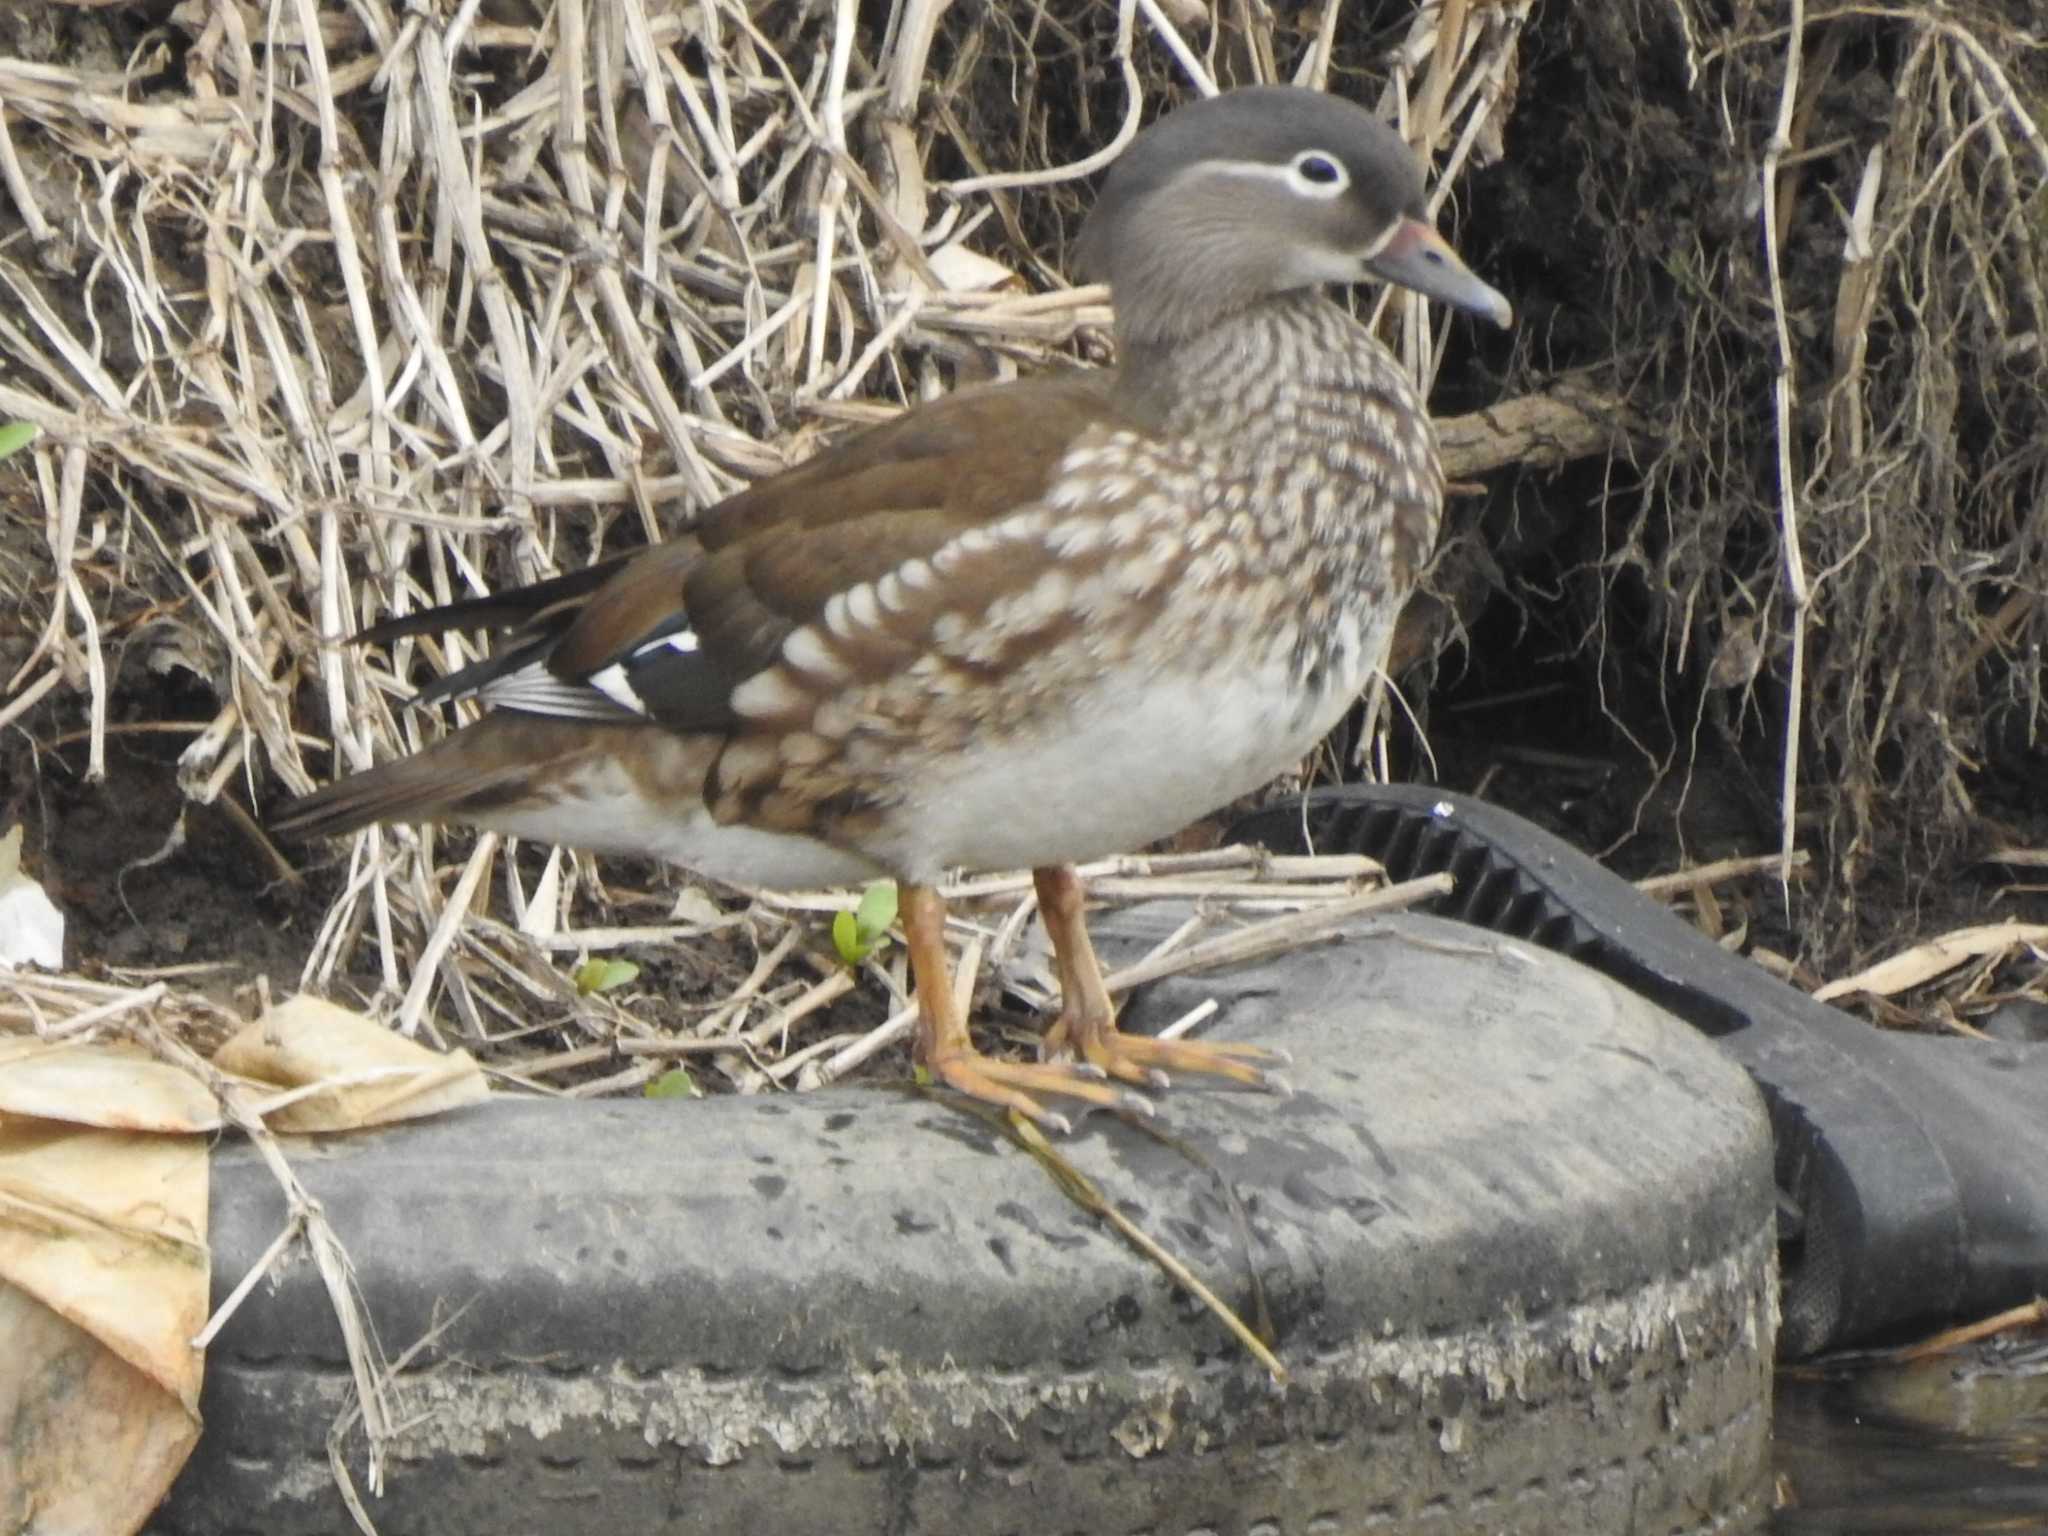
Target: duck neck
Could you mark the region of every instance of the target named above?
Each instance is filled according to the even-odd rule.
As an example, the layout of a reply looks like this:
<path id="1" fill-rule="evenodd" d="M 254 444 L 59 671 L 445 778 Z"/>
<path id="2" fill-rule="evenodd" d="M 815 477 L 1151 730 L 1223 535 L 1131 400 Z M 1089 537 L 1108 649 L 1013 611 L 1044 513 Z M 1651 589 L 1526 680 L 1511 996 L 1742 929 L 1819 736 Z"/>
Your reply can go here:
<path id="1" fill-rule="evenodd" d="M 1264 422 L 1291 429 L 1301 417 L 1317 418 L 1303 424 L 1325 430 L 1339 422 L 1366 396 L 1387 399 L 1404 413 L 1423 414 L 1420 400 L 1395 359 L 1365 327 L 1320 291 L 1304 290 L 1265 297 L 1228 313 L 1197 330 L 1162 339 L 1119 334 L 1121 394 L 1154 429 L 1170 435 L 1252 434 L 1241 446 L 1257 452 L 1257 432 Z"/>
<path id="2" fill-rule="evenodd" d="M 1390 352 L 1356 319 L 1319 292 L 1301 292 L 1264 299 L 1172 343 L 1139 343 L 1123 358 L 1119 399 L 1190 462 L 1206 464 L 1227 516 L 1232 491 L 1242 491 L 1241 505 L 1278 514 L 1291 530 L 1266 546 L 1316 567 L 1329 588 L 1389 594 L 1389 611 L 1397 607 L 1434 543 L 1443 489 L 1435 435 L 1420 394 Z"/>

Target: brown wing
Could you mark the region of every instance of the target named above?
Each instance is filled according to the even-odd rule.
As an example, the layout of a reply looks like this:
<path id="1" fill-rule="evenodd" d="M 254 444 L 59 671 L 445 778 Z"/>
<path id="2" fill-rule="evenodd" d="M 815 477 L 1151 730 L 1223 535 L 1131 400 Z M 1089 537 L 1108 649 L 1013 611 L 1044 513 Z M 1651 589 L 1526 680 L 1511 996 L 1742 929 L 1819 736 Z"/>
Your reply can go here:
<path id="1" fill-rule="evenodd" d="M 728 499 L 703 515 L 692 540 L 657 547 L 636 558 L 588 598 L 549 655 L 548 668 L 559 680 L 582 681 L 636 656 L 632 685 L 657 720 L 702 729 L 712 697 L 720 711 L 736 683 L 773 663 L 790 632 L 817 618 L 832 596 L 930 554 L 960 532 L 998 519 L 1042 494 L 1070 444 L 1092 426 L 1129 424 L 1109 399 L 1109 379 L 1099 372 L 972 388 L 915 409 Z M 670 636 L 683 613 L 696 640 L 693 649 L 647 648 L 650 637 Z"/>
<path id="2" fill-rule="evenodd" d="M 997 520 L 1041 495 L 1070 446 L 1092 427 L 1130 425 L 1110 400 L 1110 377 L 1098 371 L 967 389 L 855 436 L 709 509 L 690 535 L 538 584 L 388 620 L 357 638 L 373 642 L 449 628 L 488 627 L 513 631 L 494 653 L 422 690 L 421 703 L 474 694 L 496 707 L 600 723 L 642 719 L 685 731 L 724 731 L 741 723 L 730 702 L 735 687 L 774 662 L 790 633 L 816 619 L 833 596 L 928 555 L 968 528 Z"/>

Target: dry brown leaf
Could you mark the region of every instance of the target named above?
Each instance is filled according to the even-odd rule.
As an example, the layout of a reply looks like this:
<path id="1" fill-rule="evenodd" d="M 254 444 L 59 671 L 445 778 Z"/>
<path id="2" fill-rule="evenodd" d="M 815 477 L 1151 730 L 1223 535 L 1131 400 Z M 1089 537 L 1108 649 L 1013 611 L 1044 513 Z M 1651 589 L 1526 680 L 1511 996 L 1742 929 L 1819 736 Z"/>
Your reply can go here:
<path id="1" fill-rule="evenodd" d="M 10 1452 L 0 1458 L 0 1515 L 11 1528 L 68 1536 L 121 1536 L 139 1529 L 168 1490 L 199 1437 L 199 1421 L 155 1382 L 107 1349 L 91 1334 L 17 1290 L 0 1283 L 0 1428 Z M 32 1511 L 27 1524 L 16 1524 L 17 1512 Z"/>
<path id="2" fill-rule="evenodd" d="M 436 1053 L 361 1015 L 304 993 L 276 1005 L 221 1046 L 213 1061 L 223 1070 L 282 1090 L 310 1090 L 278 1107 L 264 1107 L 265 1124 L 278 1132 L 303 1133 L 358 1129 L 440 1112 L 483 1100 L 490 1091 L 481 1070 L 467 1052 Z"/>
<path id="3" fill-rule="evenodd" d="M 203 1355 L 189 1344 L 206 1318 L 210 1267 L 206 1245 L 208 1144 L 203 1138 L 81 1127 L 47 1119 L 0 1123 L 0 1441 L 11 1449 L 0 1461 L 0 1517 L 31 1510 L 37 1532 L 121 1533 L 136 1530 L 162 1496 L 197 1440 Z"/>
<path id="4" fill-rule="evenodd" d="M 2048 945 L 2048 926 L 2009 921 L 1952 931 L 1898 953 L 1862 971 L 1823 985 L 1813 995 L 1824 1002 L 1854 992 L 1890 997 L 1943 974 L 1970 960 L 2025 944 Z"/>
<path id="5" fill-rule="evenodd" d="M 17 1116 L 63 1121 L 108 1129 L 174 1133 L 202 1133 L 219 1129 L 221 1122 L 216 1101 L 206 1086 L 187 1073 L 151 1057 L 139 1047 L 120 1043 L 48 1041 L 24 1037 L 0 1039 L 0 1117 Z"/>
<path id="6" fill-rule="evenodd" d="M 11 1121 L 0 1127 L 0 1277 L 82 1326 L 196 1412 L 201 1361 L 186 1343 L 205 1322 L 209 1266 L 206 1245 L 208 1145 L 203 1139 L 81 1127 L 50 1121 Z"/>

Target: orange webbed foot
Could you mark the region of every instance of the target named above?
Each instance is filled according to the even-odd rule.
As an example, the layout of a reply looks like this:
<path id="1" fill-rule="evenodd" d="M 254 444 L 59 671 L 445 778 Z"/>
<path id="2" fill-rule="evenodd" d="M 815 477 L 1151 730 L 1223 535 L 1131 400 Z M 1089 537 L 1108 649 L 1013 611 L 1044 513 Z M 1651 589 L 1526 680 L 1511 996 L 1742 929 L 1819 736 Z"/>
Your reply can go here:
<path id="1" fill-rule="evenodd" d="M 1091 1107 L 1126 1108 L 1150 1115 L 1150 1103 L 1109 1082 L 1104 1068 L 1084 1061 L 1021 1063 L 995 1059 L 976 1050 L 969 1038 L 964 1000 L 956 996 L 944 946 L 944 910 L 938 894 L 928 886 L 904 884 L 898 898 L 921 1012 L 916 1057 L 936 1082 L 976 1099 L 1023 1115 L 1044 1127 L 1063 1132 L 1071 1130 L 1071 1120 L 1043 1103 L 1045 1097 L 1062 1097 Z"/>
<path id="2" fill-rule="evenodd" d="M 1170 1088 L 1172 1073 L 1211 1077 L 1286 1095 L 1292 1090 L 1276 1070 L 1291 1063 L 1285 1052 L 1247 1043 L 1167 1040 L 1121 1032 L 1112 1019 L 1082 1030 L 1078 1036 L 1064 1016 L 1047 1037 L 1048 1051 L 1071 1049 L 1079 1060 L 1098 1068 L 1111 1078 L 1160 1089 Z"/>
<path id="3" fill-rule="evenodd" d="M 941 1054 L 925 1063 L 933 1079 L 972 1098 L 1020 1113 L 1043 1127 L 1063 1133 L 1071 1131 L 1072 1121 L 1043 1102 L 1045 1096 L 1066 1097 L 1092 1107 L 1131 1109 L 1149 1116 L 1153 1111 L 1149 1102 L 1109 1083 L 1103 1070 L 1085 1062 L 1036 1063 L 1003 1061 L 970 1049 Z"/>
<path id="4" fill-rule="evenodd" d="M 1169 1088 L 1171 1071 L 1213 1077 L 1285 1094 L 1292 1091 L 1273 1069 L 1288 1064 L 1286 1053 L 1251 1044 L 1173 1040 L 1126 1034 L 1118 1030 L 1114 1008 L 1084 923 L 1084 894 L 1078 877 L 1069 866 L 1034 871 L 1041 915 L 1052 943 L 1063 994 L 1063 1011 L 1044 1037 L 1043 1056 L 1069 1055 L 1097 1068 L 1110 1078 L 1156 1089 Z"/>

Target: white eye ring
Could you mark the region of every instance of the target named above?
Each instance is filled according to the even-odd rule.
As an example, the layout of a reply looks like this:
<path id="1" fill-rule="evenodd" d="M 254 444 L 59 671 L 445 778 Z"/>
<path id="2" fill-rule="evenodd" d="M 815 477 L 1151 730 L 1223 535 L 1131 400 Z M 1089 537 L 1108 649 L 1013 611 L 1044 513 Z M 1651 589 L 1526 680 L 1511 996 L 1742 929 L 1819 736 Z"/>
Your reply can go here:
<path id="1" fill-rule="evenodd" d="M 1350 178 L 1338 157 L 1320 150 L 1307 150 L 1297 155 L 1288 166 L 1287 174 L 1292 189 L 1304 196 L 1327 200 L 1342 195 L 1350 187 Z"/>

